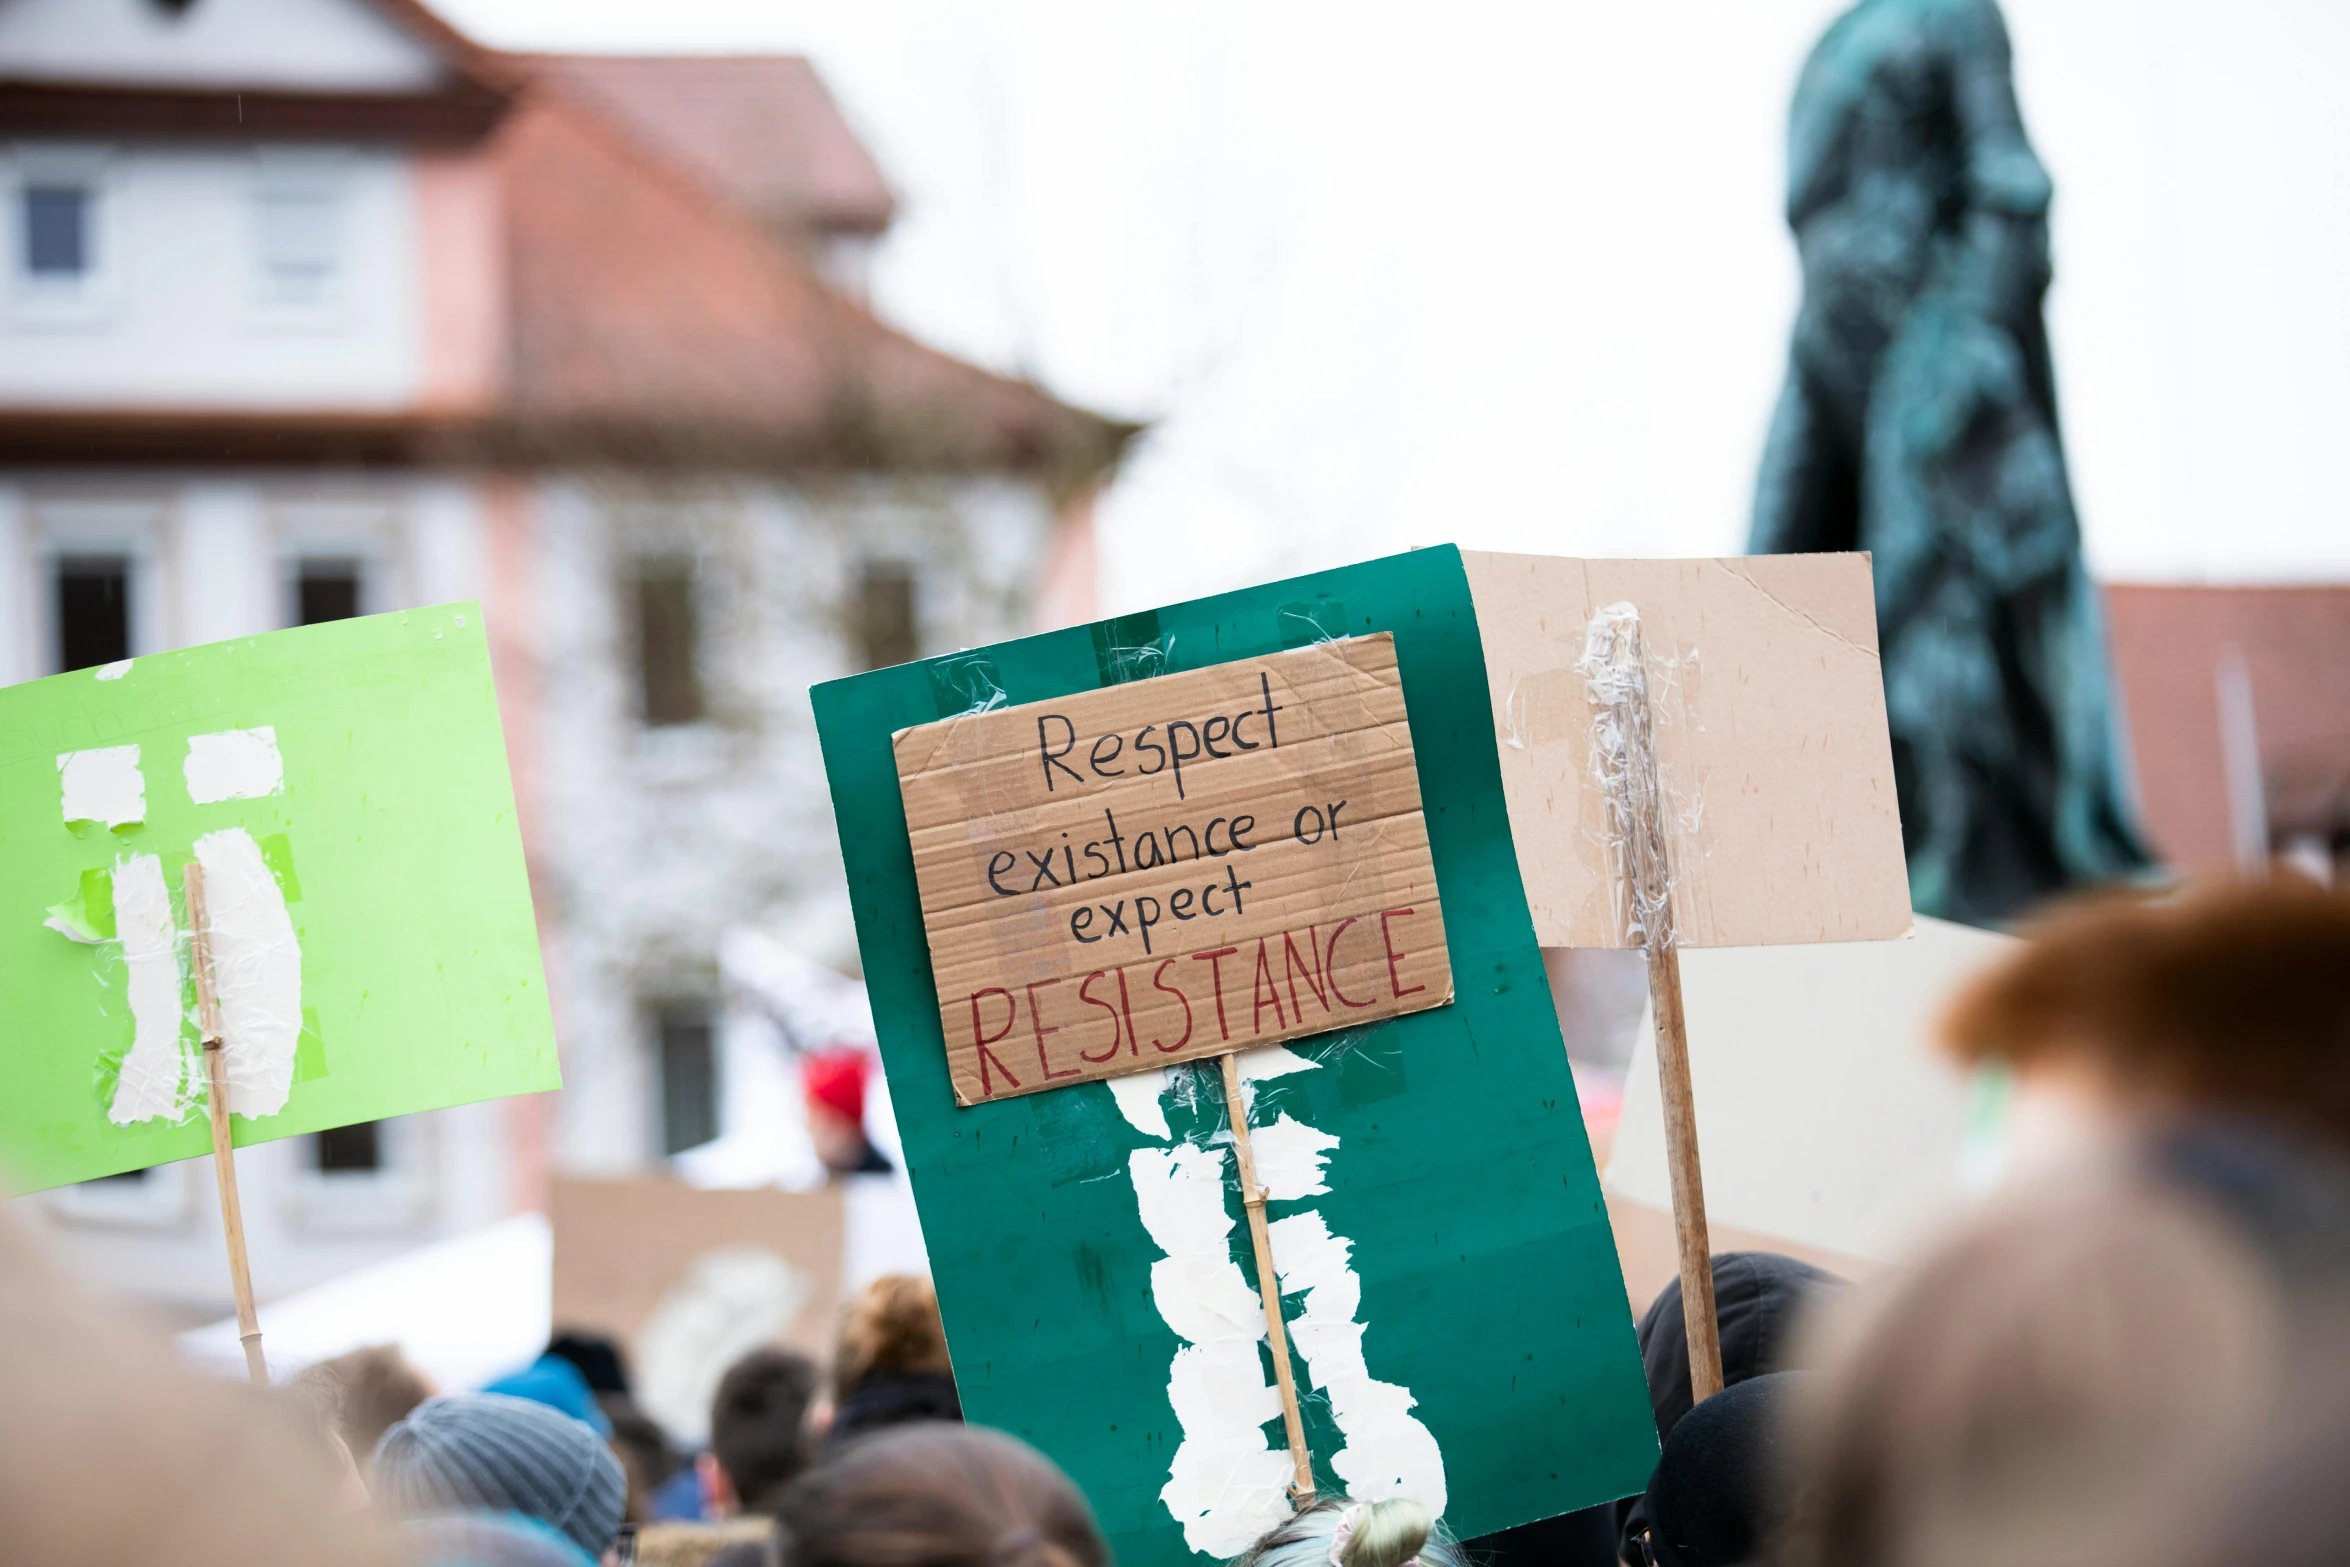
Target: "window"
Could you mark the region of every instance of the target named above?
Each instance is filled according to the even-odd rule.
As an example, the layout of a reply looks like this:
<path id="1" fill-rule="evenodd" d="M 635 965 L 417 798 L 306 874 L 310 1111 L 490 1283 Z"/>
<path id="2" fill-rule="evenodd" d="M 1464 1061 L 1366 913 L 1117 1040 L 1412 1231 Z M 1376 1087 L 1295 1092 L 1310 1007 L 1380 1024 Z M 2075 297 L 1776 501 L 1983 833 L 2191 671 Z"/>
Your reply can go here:
<path id="1" fill-rule="evenodd" d="M 360 613 L 361 563 L 352 559 L 305 558 L 297 566 L 294 588 L 296 624 L 305 626 L 356 617 Z M 321 1175 L 377 1175 L 387 1171 L 382 1122 L 370 1122 L 322 1131 L 312 1140 L 314 1168 Z"/>
<path id="2" fill-rule="evenodd" d="M 704 718 L 706 710 L 697 664 L 698 627 L 694 576 L 690 562 L 650 559 L 638 563 L 633 589 L 640 669 L 642 721 L 651 726 L 685 724 Z"/>
<path id="3" fill-rule="evenodd" d="M 666 1157 L 712 1141 L 718 1134 L 716 1070 L 712 1022 L 707 1008 L 698 1004 L 674 1003 L 661 1006 L 654 1017 L 661 1118 L 661 1152 Z"/>
<path id="4" fill-rule="evenodd" d="M 864 668 L 881 668 L 909 662 L 920 656 L 913 570 L 908 564 L 891 561 L 868 561 L 862 571 L 858 609 L 858 629 Z"/>
<path id="5" fill-rule="evenodd" d="M 319 173 L 267 173 L 255 194 L 256 245 L 261 299 L 269 305 L 299 307 L 329 302 L 341 272 L 343 257 L 343 217 L 341 192 L 329 174 Z"/>
<path id="6" fill-rule="evenodd" d="M 21 186 L 22 271 L 30 278 L 47 283 L 70 283 L 80 280 L 94 270 L 93 191 L 85 184 L 38 181 Z"/>
<path id="7" fill-rule="evenodd" d="M 296 624 L 304 626 L 357 617 L 361 612 L 362 571 L 359 562 L 348 560 L 303 560 L 298 567 L 296 582 Z"/>
<path id="8" fill-rule="evenodd" d="M 384 1168 L 380 1122 L 367 1122 L 320 1132 L 313 1141 L 316 1170 L 323 1174 L 372 1174 Z"/>
<path id="9" fill-rule="evenodd" d="M 122 556 L 66 557 L 58 562 L 56 576 L 57 669 L 65 672 L 117 662 L 131 656 L 129 600 L 130 561 Z"/>

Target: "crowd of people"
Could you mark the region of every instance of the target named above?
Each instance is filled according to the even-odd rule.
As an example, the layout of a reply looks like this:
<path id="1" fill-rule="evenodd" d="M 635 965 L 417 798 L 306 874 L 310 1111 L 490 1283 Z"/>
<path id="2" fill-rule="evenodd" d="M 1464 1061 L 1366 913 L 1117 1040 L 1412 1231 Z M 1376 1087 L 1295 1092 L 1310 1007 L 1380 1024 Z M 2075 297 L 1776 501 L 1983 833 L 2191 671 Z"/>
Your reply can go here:
<path id="1" fill-rule="evenodd" d="M 2022 1139 L 2011 1183 L 1900 1269 L 1850 1285 L 1785 1256 L 1732 1252 L 1713 1259 L 1725 1391 L 1694 1403 L 1680 1285 L 1672 1285 L 1637 1321 L 1661 1453 L 1644 1495 L 1465 1543 L 1411 1497 L 1318 1498 L 1251 1546 L 1232 1567 L 1728 1567 L 1958 1567 L 1962 1564 L 2296 1564 L 2350 1560 L 2350 1510 L 2332 1466 L 2350 1446 L 2350 902 L 2313 885 L 2284 880 L 2066 907 L 1956 1001 L 1943 1032 L 1956 1058 L 2012 1072 L 2018 1128 L 2062 1128 Z M 1109 1567 L 1111 1554 L 1085 1497 L 1049 1459 L 1009 1436 L 963 1424 L 935 1296 L 921 1278 L 881 1278 L 850 1305 L 828 1366 L 781 1347 L 756 1349 L 725 1372 L 711 1405 L 707 1450 L 684 1455 L 633 1402 L 624 1357 L 608 1339 L 560 1333 L 537 1362 L 479 1392 L 438 1393 L 388 1345 L 321 1363 L 267 1394 L 192 1374 L 151 1338 L 89 1305 L 12 1231 L 0 1230 L 0 1376 L 18 1418 L 0 1425 L 0 1504 L 11 1561 L 89 1563 L 405 1563 L 415 1567 Z"/>

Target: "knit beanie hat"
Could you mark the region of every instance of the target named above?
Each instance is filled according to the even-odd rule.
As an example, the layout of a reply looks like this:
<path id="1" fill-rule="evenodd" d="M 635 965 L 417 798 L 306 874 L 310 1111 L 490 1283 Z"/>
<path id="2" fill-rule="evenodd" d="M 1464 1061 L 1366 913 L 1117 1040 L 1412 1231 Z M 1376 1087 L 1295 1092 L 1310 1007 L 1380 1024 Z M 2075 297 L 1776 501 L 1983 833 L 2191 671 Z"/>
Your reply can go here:
<path id="1" fill-rule="evenodd" d="M 589 1426 L 544 1405 L 498 1394 L 480 1393 L 431 1398 L 384 1434 L 372 1458 L 372 1488 L 379 1507 L 398 1519 L 481 1511 L 513 1511 L 541 1520 L 576 1541 L 591 1556 L 600 1555 L 619 1530 L 625 1504 L 625 1478 L 617 1458 Z"/>

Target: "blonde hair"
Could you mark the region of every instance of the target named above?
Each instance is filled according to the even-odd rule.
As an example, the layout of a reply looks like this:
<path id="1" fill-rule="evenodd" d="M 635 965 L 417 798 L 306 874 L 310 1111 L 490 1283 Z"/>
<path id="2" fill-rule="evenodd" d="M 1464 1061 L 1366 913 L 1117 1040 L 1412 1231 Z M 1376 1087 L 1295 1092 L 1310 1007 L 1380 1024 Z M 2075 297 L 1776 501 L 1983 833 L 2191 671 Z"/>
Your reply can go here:
<path id="1" fill-rule="evenodd" d="M 1359 1504 L 1340 1498 L 1322 1498 L 1268 1532 L 1232 1563 L 1232 1567 L 1329 1567 L 1332 1545 L 1343 1521 L 1353 1514 L 1347 1540 L 1338 1557 L 1340 1567 L 1399 1567 L 1417 1557 L 1421 1567 L 1467 1567 L 1456 1540 L 1421 1502 L 1404 1497 Z"/>
<path id="2" fill-rule="evenodd" d="M 842 1327 L 833 1370 L 835 1397 L 844 1399 L 873 1371 L 886 1369 L 908 1374 L 951 1375 L 952 1370 L 935 1291 L 930 1279 L 911 1275 L 889 1275 L 873 1280 L 851 1306 Z"/>

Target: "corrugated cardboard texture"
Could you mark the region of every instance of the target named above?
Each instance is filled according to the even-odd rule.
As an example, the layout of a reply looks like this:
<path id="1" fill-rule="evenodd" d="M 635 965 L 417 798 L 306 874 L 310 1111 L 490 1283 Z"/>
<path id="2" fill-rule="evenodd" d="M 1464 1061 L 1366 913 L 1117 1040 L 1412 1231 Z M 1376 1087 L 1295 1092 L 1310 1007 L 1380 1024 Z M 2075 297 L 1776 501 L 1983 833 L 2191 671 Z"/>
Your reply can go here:
<path id="1" fill-rule="evenodd" d="M 828 1358 L 839 1315 L 843 1226 L 840 1196 L 828 1189 L 799 1194 L 774 1190 L 704 1190 L 665 1180 L 597 1180 L 558 1178 L 550 1186 L 549 1217 L 553 1243 L 552 1320 L 557 1329 L 593 1330 L 612 1335 L 634 1356 L 641 1331 L 670 1293 L 685 1284 L 702 1259 L 737 1248 L 758 1248 L 781 1257 L 806 1280 L 805 1305 L 776 1340 L 820 1360 Z"/>
<path id="2" fill-rule="evenodd" d="M 1392 634 L 1347 638 L 1017 707 L 999 707 L 905 730 L 892 737 L 956 1096 L 966 1105 L 1357 1025 L 1449 1002 L 1454 988 Z"/>
<path id="3" fill-rule="evenodd" d="M 1512 834 L 1539 942 L 1554 947 L 1628 946 L 1608 856 L 1606 802 L 1593 773 L 1591 705 L 1578 667 L 1590 619 L 1602 607 L 1627 600 L 1639 609 L 1668 814 L 1675 933 L 1686 948 L 1891 939 L 1909 932 L 1911 916 L 1880 670 L 1869 559 L 1864 553 L 1678 561 L 1608 561 L 1462 552 L 1482 638 Z"/>

